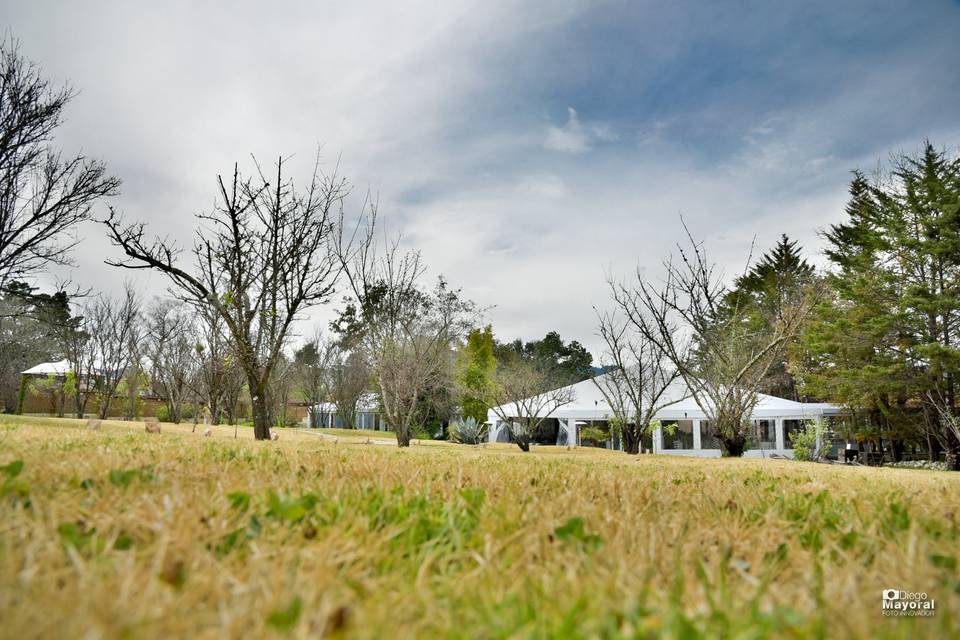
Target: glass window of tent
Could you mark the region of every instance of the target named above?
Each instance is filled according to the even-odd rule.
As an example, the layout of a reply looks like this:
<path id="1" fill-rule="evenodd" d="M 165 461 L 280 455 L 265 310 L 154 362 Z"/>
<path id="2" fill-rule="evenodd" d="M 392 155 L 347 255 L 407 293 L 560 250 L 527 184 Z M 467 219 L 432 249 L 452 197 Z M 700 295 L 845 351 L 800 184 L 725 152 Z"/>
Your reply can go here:
<path id="1" fill-rule="evenodd" d="M 784 421 L 784 445 L 786 449 L 794 449 L 794 440 L 797 434 L 802 432 L 805 428 L 805 422 L 807 421 L 796 419 L 788 419 Z"/>
<path id="2" fill-rule="evenodd" d="M 771 419 L 769 420 L 753 420 L 751 424 L 750 439 L 750 448 L 773 449 L 776 447 L 776 440 L 775 421 Z"/>
<path id="3" fill-rule="evenodd" d="M 700 421 L 701 439 L 701 449 L 722 449 L 721 444 L 714 427 L 709 421 Z"/>
<path id="4" fill-rule="evenodd" d="M 693 449 L 693 420 L 665 420 L 661 422 L 663 443 L 664 450 L 680 450 Z"/>

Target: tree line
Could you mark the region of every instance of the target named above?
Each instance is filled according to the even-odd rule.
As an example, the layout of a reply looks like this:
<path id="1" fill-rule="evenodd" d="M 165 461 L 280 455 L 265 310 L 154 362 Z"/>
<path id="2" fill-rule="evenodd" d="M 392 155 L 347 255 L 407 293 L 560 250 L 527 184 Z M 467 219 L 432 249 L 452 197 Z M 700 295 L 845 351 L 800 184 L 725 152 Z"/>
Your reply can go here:
<path id="1" fill-rule="evenodd" d="M 627 279 L 608 274 L 609 309 L 597 310 L 598 332 L 605 346 L 599 368 L 582 345 L 551 332 L 538 341 L 497 342 L 482 310 L 442 277 L 430 279 L 420 253 L 382 235 L 376 203 L 368 198 L 351 212 L 350 185 L 341 175 L 324 173 L 319 155 L 306 181 L 294 180 L 284 158 L 266 166 L 254 158 L 246 170 L 237 165 L 215 179 L 216 206 L 197 216 L 193 244 L 181 247 L 113 208 L 100 221 L 117 252 L 107 263 L 130 271 L 151 270 L 167 278 L 168 296 L 147 304 L 130 287 L 117 299 L 76 290 L 41 293 L 29 283 L 51 264 L 69 264 L 70 233 L 102 201 L 119 194 L 120 183 L 99 160 L 59 152 L 52 140 L 74 91 L 51 84 L 8 37 L 0 49 L 0 396 L 7 411 L 22 399 L 15 373 L 37 360 L 67 359 L 72 370 L 59 391 L 79 415 L 92 393 L 103 413 L 118 396 L 135 405 L 138 388 L 147 383 L 165 398 L 170 419 L 179 419 L 188 403 L 202 404 L 215 420 L 234 420 L 238 397 L 249 397 L 256 439 L 267 439 L 293 396 L 313 405 L 331 401 L 351 427 L 363 397 L 371 397 L 403 447 L 417 434 L 441 434 L 454 418 L 483 423 L 493 408 L 519 447 L 527 449 L 550 413 L 573 400 L 567 385 L 592 377 L 611 407 L 613 433 L 632 454 L 654 427 L 654 417 L 678 385 L 699 404 L 726 453 L 739 456 L 756 436 L 750 416 L 761 394 L 839 403 L 849 409 L 845 435 L 897 456 L 916 446 L 946 456 L 955 468 L 960 445 L 956 386 L 960 316 L 960 160 L 928 142 L 918 154 L 897 156 L 873 177 L 855 172 L 843 220 L 823 231 L 825 267 L 814 268 L 786 236 L 732 279 L 722 272 L 690 229 L 653 279 L 640 270 Z M 325 335 L 316 335 L 294 351 L 296 326 L 310 308 L 333 301 L 341 295 L 342 310 Z"/>

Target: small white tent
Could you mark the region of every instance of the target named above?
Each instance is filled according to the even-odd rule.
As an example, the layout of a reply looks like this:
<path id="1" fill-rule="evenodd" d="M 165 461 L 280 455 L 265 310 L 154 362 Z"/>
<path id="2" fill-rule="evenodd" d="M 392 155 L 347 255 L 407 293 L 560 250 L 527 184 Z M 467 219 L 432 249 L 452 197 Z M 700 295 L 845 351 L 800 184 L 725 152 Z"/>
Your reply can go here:
<path id="1" fill-rule="evenodd" d="M 70 366 L 68 360 L 63 360 L 56 362 L 42 363 L 21 372 L 21 375 L 41 377 L 45 377 L 52 375 L 59 377 L 65 377 L 70 370 Z"/>
<path id="2" fill-rule="evenodd" d="M 358 403 L 354 428 L 381 431 L 386 431 L 390 430 L 379 411 L 376 394 L 363 394 Z M 337 413 L 336 405 L 330 401 L 308 407 L 308 425 L 313 428 L 343 428 L 343 421 Z"/>

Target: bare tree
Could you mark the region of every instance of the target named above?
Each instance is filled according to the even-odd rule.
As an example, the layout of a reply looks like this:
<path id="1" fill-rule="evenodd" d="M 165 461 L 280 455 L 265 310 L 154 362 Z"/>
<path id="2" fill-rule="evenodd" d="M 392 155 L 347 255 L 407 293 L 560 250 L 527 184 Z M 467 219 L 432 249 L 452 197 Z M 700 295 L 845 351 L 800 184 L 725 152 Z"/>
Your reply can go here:
<path id="1" fill-rule="evenodd" d="M 953 471 L 960 471 L 960 458 L 951 448 L 952 441 L 960 441 L 960 417 L 955 410 L 955 404 L 952 400 L 952 379 L 947 385 L 942 382 L 926 392 L 925 401 L 934 408 L 940 420 L 941 428 L 928 430 L 932 436 L 937 439 L 941 447 L 947 451 L 946 458 L 947 469 Z"/>
<path id="2" fill-rule="evenodd" d="M 359 404 L 370 385 L 370 369 L 362 352 L 358 350 L 346 351 L 338 347 L 334 347 L 329 362 L 329 396 L 335 405 L 344 427 L 350 429 L 356 428 L 357 417 L 359 409 Z"/>
<path id="3" fill-rule="evenodd" d="M 268 393 L 276 426 L 285 427 L 287 423 L 287 411 L 295 382 L 295 365 L 286 355 L 281 354 L 268 387 Z"/>
<path id="4" fill-rule="evenodd" d="M 223 412 L 228 424 L 236 425 L 239 419 L 240 399 L 243 393 L 245 385 L 243 372 L 236 364 L 236 360 L 231 351 L 227 358 L 227 366 L 224 370 L 224 374 L 221 381 L 222 387 L 222 404 Z"/>
<path id="5" fill-rule="evenodd" d="M 92 347 L 93 361 L 93 376 L 92 387 L 99 404 L 99 417 L 105 420 L 109 415 L 113 398 L 121 381 L 127 372 L 131 359 L 129 347 L 130 337 L 135 325 L 139 320 L 139 301 L 135 292 L 131 285 L 127 283 L 122 297 L 117 300 L 101 295 L 89 305 L 84 312 L 86 327 Z"/>
<path id="6" fill-rule="evenodd" d="M 639 454 L 642 438 L 650 432 L 653 418 L 660 409 L 679 398 L 668 399 L 665 395 L 670 386 L 679 378 L 679 373 L 656 342 L 648 338 L 649 328 L 646 324 L 639 328 L 634 323 L 648 323 L 644 315 L 626 313 L 624 319 L 617 314 L 598 312 L 599 332 L 606 346 L 608 372 L 592 379 L 612 410 L 623 442 L 624 451 L 631 454 Z M 616 285 L 608 279 L 614 292 L 616 299 Z"/>
<path id="7" fill-rule="evenodd" d="M 332 355 L 336 348 L 333 341 L 324 336 L 322 330 L 317 329 L 311 339 L 294 353 L 294 363 L 296 370 L 297 387 L 300 395 L 310 408 L 308 412 L 309 427 L 317 427 L 315 413 L 312 409 L 329 399 L 330 375 L 329 367 Z"/>
<path id="8" fill-rule="evenodd" d="M 168 276 L 176 296 L 196 306 L 210 305 L 223 320 L 234 347 L 234 355 L 245 376 L 252 402 L 255 439 L 270 439 L 271 405 L 267 393 L 293 322 L 305 309 L 330 299 L 342 267 L 330 243 L 334 237 L 345 238 L 335 230 L 343 225 L 343 201 L 348 191 L 347 183 L 335 175 L 325 176 L 320 172 L 318 155 L 312 178 L 304 191 L 298 190 L 290 179 L 284 177 L 285 161 L 279 159 L 272 183 L 258 166 L 255 178 L 244 179 L 235 166 L 232 182 L 219 179 L 220 201 L 212 213 L 198 216 L 200 223 L 192 251 L 194 262 L 192 270 L 180 263 L 180 249 L 164 239 L 146 240 L 144 224 L 125 225 L 113 211 L 105 223 L 114 244 L 124 250 L 127 259 L 107 263 L 124 268 L 156 270 Z"/>
<path id="9" fill-rule="evenodd" d="M 167 409 L 170 422 L 178 423 L 182 420 L 184 405 L 190 396 L 196 368 L 193 317 L 179 301 L 168 299 L 159 301 L 149 312 L 147 334 L 147 354 L 150 364 L 150 375 L 153 387 L 164 399 Z"/>
<path id="10" fill-rule="evenodd" d="M 98 199 L 118 194 L 120 180 L 108 175 L 103 163 L 80 155 L 67 157 L 52 147 L 53 133 L 63 123 L 63 110 L 74 94 L 70 87 L 55 87 L 43 76 L 39 67 L 23 58 L 16 41 L 9 39 L 0 42 L 0 287 L 14 277 L 29 276 L 49 263 L 68 264 L 68 252 L 77 242 L 64 239 L 65 232 L 89 217 L 91 207 Z"/>
<path id="11" fill-rule="evenodd" d="M 557 378 L 549 372 L 522 358 L 517 357 L 500 364 L 497 371 L 495 383 L 490 386 L 488 402 L 494 412 L 508 430 L 513 440 L 523 452 L 528 452 L 532 441 L 535 437 L 543 423 L 551 414 L 562 407 L 575 401 L 577 397 L 572 386 L 558 386 Z"/>
<path id="12" fill-rule="evenodd" d="M 458 291 L 450 289 L 441 277 L 433 291 L 424 291 L 419 285 L 425 270 L 418 252 L 401 252 L 398 240 L 388 243 L 380 256 L 374 239 L 375 209 L 364 240 L 357 251 L 351 253 L 352 241 L 340 240 L 338 252 L 358 305 L 347 312 L 353 314 L 353 323 L 361 328 L 357 331 L 370 359 L 385 418 L 395 432 L 399 447 L 409 446 L 413 427 L 420 413 L 423 392 L 440 384 L 441 378 L 452 371 L 448 362 L 451 343 L 470 328 L 466 317 L 473 311 L 473 305 L 461 299 Z"/>
<path id="13" fill-rule="evenodd" d="M 232 374 L 235 379 L 236 367 L 232 365 L 230 342 L 225 335 L 225 325 L 215 309 L 207 305 L 198 308 L 196 341 L 193 351 L 195 362 L 197 392 L 209 410 L 212 424 L 220 424 L 225 408 L 228 379 Z M 234 407 L 239 394 L 239 390 L 234 402 Z M 228 415 L 233 416 L 233 408 Z M 242 389 L 242 375 L 240 385 Z"/>
<path id="14" fill-rule="evenodd" d="M 698 405 L 707 417 L 728 454 L 739 457 L 745 450 L 750 428 L 750 417 L 759 397 L 759 390 L 772 365 L 779 361 L 788 340 L 793 338 L 817 296 L 806 290 L 801 295 L 783 300 L 768 326 L 760 327 L 747 321 L 747 309 L 726 304 L 728 288 L 713 263 L 709 261 L 704 246 L 693 239 L 685 226 L 689 248 L 678 245 L 678 258 L 665 261 L 666 279 L 660 286 L 648 281 L 638 269 L 636 282 L 632 287 L 625 284 L 614 285 L 614 298 L 631 323 L 669 359 Z"/>
<path id="15" fill-rule="evenodd" d="M 120 385 L 124 396 L 123 416 L 125 420 L 133 420 L 139 417 L 141 402 L 141 392 L 149 380 L 144 368 L 146 330 L 138 320 L 132 324 L 127 340 L 127 346 L 129 361 L 125 375 Z"/>
<path id="16" fill-rule="evenodd" d="M 82 419 L 86 412 L 89 396 L 97 370 L 95 343 L 92 338 L 92 319 L 83 308 L 80 314 L 58 328 L 58 340 L 69 365 L 65 386 L 66 394 L 73 397 L 75 416 Z"/>

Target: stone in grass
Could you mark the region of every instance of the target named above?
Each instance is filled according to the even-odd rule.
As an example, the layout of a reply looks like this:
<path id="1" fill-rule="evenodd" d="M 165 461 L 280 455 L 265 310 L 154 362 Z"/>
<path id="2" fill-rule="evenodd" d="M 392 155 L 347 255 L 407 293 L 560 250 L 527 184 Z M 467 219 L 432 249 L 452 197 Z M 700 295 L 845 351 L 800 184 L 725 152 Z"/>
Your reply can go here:
<path id="1" fill-rule="evenodd" d="M 100 419 L 89 419 L 86 424 L 86 429 L 96 431 L 101 431 L 102 424 Z"/>
<path id="2" fill-rule="evenodd" d="M 161 430 L 159 421 L 153 419 L 149 419 L 145 421 L 145 429 L 146 433 L 151 433 L 160 434 Z"/>
<path id="3" fill-rule="evenodd" d="M 273 433 L 271 439 L 274 441 L 278 441 L 280 436 L 279 435 L 278 433 Z"/>
<path id="4" fill-rule="evenodd" d="M 203 437 L 212 437 L 213 433 L 211 428 L 207 427 L 204 431 L 203 433 Z"/>

